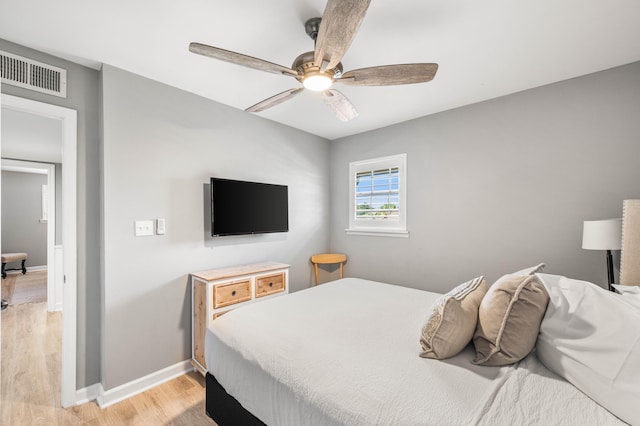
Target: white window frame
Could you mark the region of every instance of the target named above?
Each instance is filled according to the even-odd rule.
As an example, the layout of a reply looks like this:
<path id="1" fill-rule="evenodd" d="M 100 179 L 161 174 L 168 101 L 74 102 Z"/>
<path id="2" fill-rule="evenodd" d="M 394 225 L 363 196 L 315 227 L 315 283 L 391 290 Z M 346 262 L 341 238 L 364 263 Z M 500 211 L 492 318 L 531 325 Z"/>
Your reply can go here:
<path id="1" fill-rule="evenodd" d="M 48 189 L 48 185 L 44 184 L 42 185 L 41 186 L 41 202 L 42 200 L 41 216 L 40 223 L 47 223 L 48 219 L 48 208 L 49 202 Z"/>
<path id="2" fill-rule="evenodd" d="M 392 237 L 409 237 L 406 224 L 407 220 L 407 155 L 405 153 L 390 156 L 352 162 L 349 163 L 349 226 L 345 231 L 349 235 L 387 236 Z M 391 218 L 380 219 L 364 218 L 358 218 L 356 215 L 356 175 L 361 172 L 395 168 L 398 167 L 399 210 L 397 219 Z"/>

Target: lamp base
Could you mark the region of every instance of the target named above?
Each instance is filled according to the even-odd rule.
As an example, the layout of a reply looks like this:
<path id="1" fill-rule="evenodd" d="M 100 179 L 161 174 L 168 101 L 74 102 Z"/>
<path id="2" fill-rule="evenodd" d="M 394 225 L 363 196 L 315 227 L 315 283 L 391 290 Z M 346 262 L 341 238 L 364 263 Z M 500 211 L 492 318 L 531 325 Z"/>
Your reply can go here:
<path id="1" fill-rule="evenodd" d="M 613 263 L 612 253 L 611 250 L 606 250 L 607 267 L 608 275 L 608 287 L 609 291 L 614 291 L 614 288 L 612 286 L 615 280 L 614 276 Z"/>

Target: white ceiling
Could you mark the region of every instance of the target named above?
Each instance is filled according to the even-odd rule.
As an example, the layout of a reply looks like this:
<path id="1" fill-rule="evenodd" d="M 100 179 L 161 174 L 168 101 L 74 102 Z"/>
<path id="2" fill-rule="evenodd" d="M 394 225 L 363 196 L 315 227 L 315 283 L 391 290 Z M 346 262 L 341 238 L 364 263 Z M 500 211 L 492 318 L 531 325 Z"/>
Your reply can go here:
<path id="1" fill-rule="evenodd" d="M 640 3 L 636 0 L 486 0 L 482 2 L 467 0 L 372 0 L 363 24 L 342 62 L 346 70 L 396 63 L 435 62 L 441 65 L 433 82 L 414 85 L 387 87 L 339 86 L 361 115 L 348 123 L 339 122 L 315 93 L 307 92 L 258 115 L 332 140 L 464 105 L 583 75 L 640 60 Z M 0 16 L 0 37 L 30 47 L 98 68 L 103 62 L 243 110 L 272 95 L 300 85 L 294 78 L 275 75 L 218 61 L 188 52 L 188 42 L 195 41 L 242 53 L 287 66 L 301 53 L 313 49 L 313 41 L 305 34 L 303 24 L 309 18 L 322 15 L 326 0 L 180 0 L 122 0 L 100 1 L 74 0 L 2 0 Z"/>

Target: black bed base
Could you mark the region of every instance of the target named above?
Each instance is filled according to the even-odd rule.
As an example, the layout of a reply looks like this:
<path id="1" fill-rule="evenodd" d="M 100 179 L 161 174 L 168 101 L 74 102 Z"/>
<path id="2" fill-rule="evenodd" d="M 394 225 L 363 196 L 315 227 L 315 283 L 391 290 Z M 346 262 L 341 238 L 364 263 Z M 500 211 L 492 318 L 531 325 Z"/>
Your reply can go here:
<path id="1" fill-rule="evenodd" d="M 216 422 L 220 426 L 267 426 L 247 410 L 221 386 L 214 376 L 207 372 L 206 377 L 206 414 Z"/>

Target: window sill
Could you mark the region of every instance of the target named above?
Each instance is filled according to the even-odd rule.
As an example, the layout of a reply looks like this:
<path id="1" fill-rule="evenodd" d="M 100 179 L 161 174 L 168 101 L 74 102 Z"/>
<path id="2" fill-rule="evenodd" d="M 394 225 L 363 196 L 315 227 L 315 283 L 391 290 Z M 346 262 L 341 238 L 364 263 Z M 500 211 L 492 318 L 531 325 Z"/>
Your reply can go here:
<path id="1" fill-rule="evenodd" d="M 344 230 L 347 235 L 373 236 L 405 238 L 409 238 L 409 232 L 405 230 L 393 229 L 381 229 L 383 228 L 375 229 L 367 229 L 349 228 Z"/>

